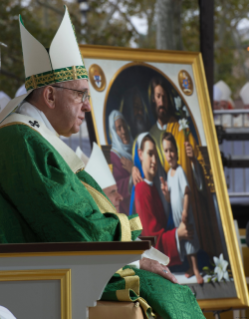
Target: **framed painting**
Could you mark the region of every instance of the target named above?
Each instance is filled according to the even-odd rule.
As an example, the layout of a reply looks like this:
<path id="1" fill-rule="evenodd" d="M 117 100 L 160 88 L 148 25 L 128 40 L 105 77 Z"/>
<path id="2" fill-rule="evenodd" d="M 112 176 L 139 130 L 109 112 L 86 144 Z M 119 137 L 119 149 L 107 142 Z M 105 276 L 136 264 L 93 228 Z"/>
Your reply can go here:
<path id="1" fill-rule="evenodd" d="M 195 294 L 201 308 L 207 310 L 245 307 L 249 305 L 248 292 L 234 226 L 213 119 L 212 111 L 208 94 L 201 54 L 190 52 L 145 50 L 83 45 L 80 48 L 88 71 L 92 108 L 93 127 L 98 144 L 110 150 L 110 161 L 119 192 L 123 198 L 119 211 L 126 214 L 138 213 L 143 226 L 143 236 L 156 236 L 156 247 L 170 257 L 169 267 L 181 284 L 189 286 Z"/>

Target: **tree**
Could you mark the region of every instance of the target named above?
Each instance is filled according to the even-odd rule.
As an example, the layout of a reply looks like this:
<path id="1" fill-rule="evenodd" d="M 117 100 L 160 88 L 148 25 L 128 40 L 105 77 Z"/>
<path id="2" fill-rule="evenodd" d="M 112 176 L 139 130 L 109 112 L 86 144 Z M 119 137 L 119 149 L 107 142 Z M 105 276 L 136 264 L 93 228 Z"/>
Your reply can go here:
<path id="1" fill-rule="evenodd" d="M 45 47 L 49 47 L 63 14 L 63 4 L 67 4 L 75 28 L 78 40 L 81 43 L 116 46 L 136 46 L 142 48 L 151 48 L 193 51 L 199 51 L 199 11 L 198 0 L 88 0 L 90 10 L 87 14 L 87 20 L 85 24 L 81 25 L 81 16 L 78 3 L 64 0 L 30 0 L 30 4 L 24 8 L 22 0 L 0 0 L 0 41 L 7 44 L 8 48 L 2 50 L 2 70 L 0 76 L 0 84 L 2 89 L 12 97 L 20 85 L 24 83 L 24 75 L 18 19 L 18 14 L 21 13 L 26 27 Z M 215 82 L 222 79 L 232 88 L 236 95 L 241 87 L 248 78 L 248 71 L 245 64 L 248 54 L 243 45 L 249 45 L 243 42 L 238 31 L 238 25 L 242 19 L 248 19 L 247 0 L 215 0 Z M 141 18 L 147 26 L 147 34 L 140 34 L 139 30 L 134 22 L 134 18 Z"/>

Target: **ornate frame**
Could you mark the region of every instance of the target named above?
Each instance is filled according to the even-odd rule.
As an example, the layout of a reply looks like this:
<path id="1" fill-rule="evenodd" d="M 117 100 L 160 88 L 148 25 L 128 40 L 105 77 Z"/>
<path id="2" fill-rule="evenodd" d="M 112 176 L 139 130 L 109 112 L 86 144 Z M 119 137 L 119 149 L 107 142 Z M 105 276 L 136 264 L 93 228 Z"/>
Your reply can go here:
<path id="1" fill-rule="evenodd" d="M 103 46 L 84 45 L 80 45 L 80 50 L 84 58 L 111 60 L 117 60 L 135 62 L 155 62 L 177 64 L 183 64 L 190 65 L 193 71 L 197 94 L 205 137 L 208 148 L 211 166 L 222 223 L 225 238 L 236 289 L 237 294 L 237 298 L 210 299 L 200 300 L 198 302 L 202 310 L 209 310 L 229 308 L 239 309 L 249 306 L 248 290 L 238 243 L 233 221 L 233 217 L 229 200 L 221 158 L 219 154 L 219 147 L 213 120 L 213 116 L 205 75 L 201 53 L 196 52 L 192 52 L 153 50 L 123 48 Z M 100 144 L 98 129 L 96 123 L 96 116 L 92 106 L 92 113 L 93 123 L 98 144 Z"/>
<path id="2" fill-rule="evenodd" d="M 24 281 L 47 280 L 60 280 L 60 291 L 61 299 L 60 297 L 61 305 L 61 319 L 72 319 L 71 295 L 71 269 L 50 269 L 46 270 L 44 269 L 42 270 L 20 270 L 0 271 L 0 281 Z"/>

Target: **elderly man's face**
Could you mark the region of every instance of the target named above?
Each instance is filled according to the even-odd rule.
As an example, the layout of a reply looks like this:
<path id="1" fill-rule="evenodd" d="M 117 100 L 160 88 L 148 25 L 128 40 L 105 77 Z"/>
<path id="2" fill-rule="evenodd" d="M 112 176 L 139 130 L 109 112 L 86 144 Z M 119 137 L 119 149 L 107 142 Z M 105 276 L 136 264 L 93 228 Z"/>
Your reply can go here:
<path id="1" fill-rule="evenodd" d="M 56 106 L 55 104 L 56 127 L 55 128 L 58 134 L 65 136 L 69 136 L 75 133 L 79 132 L 82 123 L 85 117 L 85 112 L 89 112 L 91 110 L 89 101 L 82 102 L 82 93 L 69 90 L 68 89 L 76 90 L 82 92 L 89 91 L 88 81 L 84 79 L 66 82 L 65 81 L 63 88 L 56 90 Z"/>
<path id="2" fill-rule="evenodd" d="M 110 200 L 116 209 L 119 214 L 119 207 L 120 203 L 123 199 L 122 195 L 118 193 L 117 186 L 118 185 L 113 185 L 104 189 L 103 190 L 106 195 Z"/>

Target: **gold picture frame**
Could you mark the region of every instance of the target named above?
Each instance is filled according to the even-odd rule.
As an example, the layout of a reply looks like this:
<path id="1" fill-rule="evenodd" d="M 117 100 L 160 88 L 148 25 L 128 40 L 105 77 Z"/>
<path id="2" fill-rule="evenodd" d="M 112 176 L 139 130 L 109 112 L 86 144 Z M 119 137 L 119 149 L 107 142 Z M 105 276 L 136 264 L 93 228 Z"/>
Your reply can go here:
<path id="1" fill-rule="evenodd" d="M 61 313 L 61 319 L 72 319 L 71 291 L 71 269 L 43 269 L 39 270 L 18 270 L 0 271 L 0 282 L 19 281 L 33 281 L 60 280 L 60 291 Z"/>
<path id="2" fill-rule="evenodd" d="M 232 308 L 234 309 L 243 308 L 249 306 L 248 290 L 244 273 L 238 242 L 236 235 L 233 221 L 233 217 L 229 200 L 217 138 L 214 124 L 213 117 L 201 54 L 197 52 L 169 51 L 144 49 L 135 49 L 101 46 L 87 45 L 80 45 L 80 49 L 87 68 L 93 64 L 99 64 L 103 70 L 103 64 L 111 70 L 111 76 L 105 73 L 106 87 L 100 94 L 104 95 L 101 101 L 106 100 L 108 91 L 115 78 L 115 74 L 126 64 L 131 63 L 144 64 L 156 64 L 160 65 L 164 64 L 179 65 L 179 70 L 182 70 L 182 65 L 186 65 L 186 69 L 191 69 L 194 85 L 194 89 L 191 94 L 185 95 L 181 92 L 182 101 L 196 94 L 199 106 L 201 117 L 201 123 L 204 133 L 210 161 L 210 171 L 212 175 L 217 198 L 221 221 L 236 291 L 238 297 L 230 298 L 212 298 L 197 300 L 202 310 L 208 310 Z M 96 92 L 90 85 L 90 91 L 92 98 L 92 116 L 97 142 L 100 145 L 106 145 L 106 137 L 103 136 L 103 132 L 105 124 L 103 117 L 103 104 L 101 111 L 95 109 L 94 104 L 98 97 Z M 119 61 L 120 65 L 119 69 L 113 70 L 113 65 L 115 61 Z M 175 74 L 174 82 L 177 86 L 178 78 L 178 74 Z"/>

